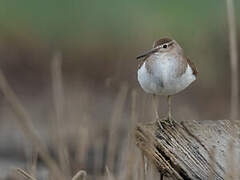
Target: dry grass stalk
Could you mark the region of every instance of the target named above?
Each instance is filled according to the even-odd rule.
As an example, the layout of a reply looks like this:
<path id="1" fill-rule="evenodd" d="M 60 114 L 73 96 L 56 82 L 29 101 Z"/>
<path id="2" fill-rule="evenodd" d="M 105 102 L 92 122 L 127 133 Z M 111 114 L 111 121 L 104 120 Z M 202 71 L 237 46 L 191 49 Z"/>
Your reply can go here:
<path id="1" fill-rule="evenodd" d="M 238 59 L 237 42 L 236 27 L 233 3 L 233 0 L 226 0 L 227 6 L 228 25 L 229 29 L 229 38 L 230 52 L 230 56 L 231 76 L 231 119 L 234 120 L 238 119 L 239 101 L 239 87 L 238 82 L 239 84 L 238 75 Z"/>
<path id="2" fill-rule="evenodd" d="M 101 170 L 104 160 L 104 139 L 102 137 L 98 137 L 100 138 L 96 139 L 94 145 L 93 143 L 94 149 L 95 160 L 94 163 L 94 172 L 95 174 L 100 173 L 102 169 Z"/>
<path id="3" fill-rule="evenodd" d="M 34 178 L 36 176 L 37 164 L 38 154 L 37 150 L 34 149 L 34 146 L 32 149 L 31 162 L 30 162 L 28 171 L 30 175 L 31 174 Z"/>
<path id="4" fill-rule="evenodd" d="M 210 169 L 211 167 L 209 174 L 210 172 L 209 179 L 210 180 L 215 180 L 215 174 L 214 173 L 216 169 L 216 159 L 215 161 L 216 150 L 214 146 L 210 151 Z"/>
<path id="5" fill-rule="evenodd" d="M 130 135 L 128 143 L 128 154 L 127 169 L 126 168 L 127 174 L 127 178 L 125 178 L 129 180 L 133 179 L 134 165 L 136 161 L 135 156 L 136 151 L 135 147 L 134 138 L 134 134 L 136 126 L 137 120 L 136 105 L 137 105 L 136 101 L 137 93 L 135 89 L 134 89 L 131 94 L 132 101 L 131 108 L 131 121 L 130 130 Z"/>
<path id="6" fill-rule="evenodd" d="M 236 152 L 234 150 L 234 139 L 233 139 L 229 141 L 229 146 L 227 147 L 229 147 L 227 159 L 227 171 L 225 173 L 224 179 L 227 180 L 238 180 L 237 173 L 238 169 L 235 167 L 237 167 L 236 164 L 236 160 L 235 155 L 236 157 Z"/>
<path id="7" fill-rule="evenodd" d="M 110 129 L 109 138 L 109 142 L 107 152 L 107 165 L 112 168 L 114 164 L 114 159 L 116 155 L 117 137 L 118 139 L 117 132 L 118 128 L 119 130 L 119 123 L 121 120 L 121 116 L 124 106 L 125 101 L 127 96 L 128 89 L 127 85 L 122 85 L 116 99 L 115 104 L 114 102 L 113 113 L 110 122 L 109 131 Z"/>
<path id="8" fill-rule="evenodd" d="M 62 56 L 60 52 L 56 52 L 53 58 L 52 63 L 52 80 L 54 104 L 55 111 L 56 115 L 56 119 L 55 124 L 58 127 L 55 129 L 57 138 L 56 147 L 57 145 L 58 158 L 60 162 L 60 166 L 62 170 L 64 170 L 66 174 L 70 175 L 70 171 L 69 167 L 70 167 L 68 150 L 64 140 L 61 132 L 61 128 L 64 127 L 64 121 L 65 109 L 64 96 L 64 92 L 62 76 L 62 68 L 61 70 L 62 62 Z"/>
<path id="9" fill-rule="evenodd" d="M 18 168 L 17 167 L 16 172 L 22 176 L 26 179 L 34 180 L 38 180 L 32 176 L 22 169 Z"/>
<path id="10" fill-rule="evenodd" d="M 115 180 L 115 178 L 111 172 L 110 171 L 108 167 L 106 167 L 106 176 L 107 174 L 106 180 Z"/>
<path id="11" fill-rule="evenodd" d="M 131 118 L 130 133 L 135 133 L 135 130 L 137 122 L 137 93 L 135 89 L 133 89 L 131 95 L 132 100 L 131 109 Z M 134 134 L 131 134 L 131 138 L 133 141 Z"/>
<path id="12" fill-rule="evenodd" d="M 89 125 L 86 125 L 86 126 L 79 128 L 78 134 L 79 140 L 79 142 L 77 142 L 77 147 L 76 145 L 77 151 L 77 160 L 79 163 L 80 164 L 84 164 L 86 159 L 85 157 L 87 156 L 88 149 L 90 145 L 90 138 Z M 89 119 L 87 117 L 83 117 L 87 120 Z"/>
<path id="13" fill-rule="evenodd" d="M 73 176 L 72 180 L 86 180 L 87 173 L 85 172 L 87 171 L 81 170 L 77 172 L 76 175 Z"/>
<path id="14" fill-rule="evenodd" d="M 141 154 L 140 150 L 136 148 L 136 152 L 135 157 L 136 161 L 135 159 L 135 167 L 134 176 L 133 180 L 141 180 L 143 179 L 143 175 L 142 164 Z"/>
<path id="15" fill-rule="evenodd" d="M 147 161 L 146 157 L 145 157 L 143 152 L 141 152 L 142 160 L 141 165 L 142 163 L 142 179 L 145 180 L 146 180 L 147 174 Z"/>
<path id="16" fill-rule="evenodd" d="M 162 180 L 161 179 L 160 175 L 162 174 L 163 176 L 162 175 L 163 179 L 166 177 L 164 177 L 164 173 L 160 173 L 158 172 L 154 164 L 153 163 L 149 163 L 148 166 L 148 171 L 146 176 L 148 177 L 145 179 L 149 180 L 153 180 L 157 179 L 160 180 L 158 179 Z"/>
<path id="17" fill-rule="evenodd" d="M 4 75 L 0 69 L 0 88 L 4 95 L 7 101 L 11 107 L 12 109 L 18 117 L 17 119 L 16 117 L 17 122 L 22 130 L 24 134 L 30 141 L 33 144 L 34 148 L 38 149 L 40 157 L 41 157 L 48 167 L 50 171 L 51 171 L 55 174 L 57 179 L 62 179 L 62 174 L 57 165 L 50 155 L 49 154 L 46 147 L 41 141 L 34 127 L 33 126 L 32 121 L 29 115 L 26 111 L 23 106 L 20 102 L 16 95 L 10 87 Z"/>

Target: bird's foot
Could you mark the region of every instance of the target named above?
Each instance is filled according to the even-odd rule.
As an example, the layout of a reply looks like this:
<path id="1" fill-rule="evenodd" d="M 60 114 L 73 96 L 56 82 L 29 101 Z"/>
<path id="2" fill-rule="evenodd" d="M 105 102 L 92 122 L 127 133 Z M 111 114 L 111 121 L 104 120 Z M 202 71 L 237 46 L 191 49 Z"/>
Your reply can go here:
<path id="1" fill-rule="evenodd" d="M 170 126 L 172 126 L 172 127 L 176 125 L 176 124 L 180 124 L 172 117 L 167 116 L 162 118 L 157 118 L 156 121 L 157 122 L 160 129 L 163 129 L 163 124 Z"/>
<path id="2" fill-rule="evenodd" d="M 162 131 L 164 129 L 162 125 L 162 124 L 164 121 L 164 120 L 157 118 L 156 120 L 157 124 Z"/>
<path id="3" fill-rule="evenodd" d="M 172 117 L 167 116 L 160 118 L 156 118 L 156 122 L 159 127 L 159 128 L 163 130 L 164 128 L 163 124 L 164 126 L 164 124 L 169 126 L 174 127 L 175 125 L 179 125 L 179 122 L 178 122 L 171 116 Z"/>
<path id="4" fill-rule="evenodd" d="M 167 116 L 169 117 L 166 117 L 167 122 L 172 126 L 179 125 L 179 122 L 175 120 L 172 116 Z"/>
<path id="5" fill-rule="evenodd" d="M 164 129 L 163 124 L 166 124 L 164 125 L 168 124 L 168 122 L 167 117 L 160 117 L 162 118 L 157 117 L 156 120 L 156 122 L 159 127 L 159 128 L 163 130 Z"/>

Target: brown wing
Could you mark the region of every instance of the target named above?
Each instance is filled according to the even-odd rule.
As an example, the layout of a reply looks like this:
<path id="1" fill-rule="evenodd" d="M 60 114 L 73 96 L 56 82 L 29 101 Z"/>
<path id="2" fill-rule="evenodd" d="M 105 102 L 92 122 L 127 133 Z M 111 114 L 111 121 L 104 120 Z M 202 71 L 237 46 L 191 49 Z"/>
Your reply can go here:
<path id="1" fill-rule="evenodd" d="M 198 72 L 197 68 L 196 67 L 193 62 L 192 63 L 188 57 L 187 60 L 187 61 L 192 70 L 194 75 L 197 76 Z"/>
<path id="2" fill-rule="evenodd" d="M 138 61 L 138 68 L 139 70 L 144 63 L 149 57 L 151 55 L 147 55 L 147 56 L 139 60 Z"/>
<path id="3" fill-rule="evenodd" d="M 142 60 L 138 60 L 138 69 L 140 69 L 143 64 L 145 60 L 146 59 L 140 59 Z"/>

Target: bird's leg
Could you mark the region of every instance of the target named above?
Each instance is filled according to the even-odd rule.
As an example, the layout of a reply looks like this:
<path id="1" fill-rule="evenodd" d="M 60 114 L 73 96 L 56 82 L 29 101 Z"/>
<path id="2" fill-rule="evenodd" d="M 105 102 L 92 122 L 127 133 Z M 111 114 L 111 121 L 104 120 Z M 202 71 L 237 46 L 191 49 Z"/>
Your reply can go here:
<path id="1" fill-rule="evenodd" d="M 169 121 L 171 125 L 173 125 L 174 119 L 172 118 L 171 109 L 171 97 L 169 94 L 168 99 L 168 121 Z"/>
<path id="2" fill-rule="evenodd" d="M 159 119 L 158 108 L 158 102 L 157 97 L 154 93 L 153 98 L 153 104 L 154 108 L 155 116 L 157 120 Z"/>
<path id="3" fill-rule="evenodd" d="M 156 120 L 157 121 L 160 128 L 163 129 L 160 118 L 159 119 L 158 108 L 158 100 L 156 95 L 154 93 L 153 96 L 153 106 L 155 114 Z"/>
<path id="4" fill-rule="evenodd" d="M 172 120 L 171 117 L 171 96 L 169 94 L 168 99 L 168 119 L 171 123 Z"/>

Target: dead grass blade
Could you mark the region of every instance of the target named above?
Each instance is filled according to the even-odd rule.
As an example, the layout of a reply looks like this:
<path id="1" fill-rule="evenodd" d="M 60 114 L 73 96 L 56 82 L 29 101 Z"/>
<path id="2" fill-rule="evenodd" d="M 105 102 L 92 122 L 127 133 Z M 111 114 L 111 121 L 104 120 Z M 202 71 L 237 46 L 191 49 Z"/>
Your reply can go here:
<path id="1" fill-rule="evenodd" d="M 143 153 L 144 152 L 141 152 L 142 160 L 141 165 L 142 163 L 142 180 L 146 180 L 147 174 L 147 160 Z"/>
<path id="2" fill-rule="evenodd" d="M 59 180 L 64 176 L 60 175 L 62 174 L 57 165 L 50 155 L 49 154 L 46 147 L 41 141 L 34 127 L 33 126 L 32 121 L 29 115 L 26 111 L 22 104 L 20 102 L 16 95 L 10 87 L 2 71 L 0 69 L 0 88 L 10 106 L 17 116 L 19 118 L 16 118 L 18 124 L 27 139 L 33 144 L 34 148 L 38 149 L 39 154 L 50 170 L 56 175 Z"/>
<path id="3" fill-rule="evenodd" d="M 55 131 L 56 133 L 56 142 L 58 157 L 60 164 L 61 169 L 65 171 L 65 174 L 70 174 L 70 168 L 69 170 L 70 164 L 69 159 L 69 155 L 66 143 L 65 144 L 65 139 L 64 135 L 61 134 L 61 128 L 64 127 L 64 121 L 65 109 L 64 96 L 64 92 L 62 76 L 62 68 L 61 70 L 62 62 L 62 56 L 60 52 L 56 52 L 53 58 L 51 67 L 52 71 L 52 81 L 53 95 L 53 99 L 56 116 L 56 120 L 54 124 L 56 127 Z"/>
<path id="4" fill-rule="evenodd" d="M 34 180 L 38 180 L 32 176 L 22 169 L 21 168 L 17 168 L 16 171 L 16 172 L 22 176 L 27 179 Z"/>
<path id="5" fill-rule="evenodd" d="M 107 166 L 113 168 L 114 164 L 114 160 L 117 150 L 116 152 L 117 140 L 117 131 L 119 128 L 119 122 L 121 121 L 122 113 L 126 99 L 128 90 L 128 86 L 124 84 L 121 88 L 117 96 L 116 100 L 114 104 L 112 117 L 110 122 L 109 131 L 110 129 L 109 138 L 109 143 L 107 153 Z"/>
<path id="6" fill-rule="evenodd" d="M 37 162 L 38 156 L 38 152 L 33 146 L 31 156 L 31 161 L 29 165 L 28 170 L 29 174 L 30 174 L 34 177 L 35 177 L 37 168 Z"/>
<path id="7" fill-rule="evenodd" d="M 126 167 L 127 167 L 126 171 L 127 175 L 126 174 L 126 179 L 129 180 L 133 179 L 134 173 L 133 175 L 134 169 L 134 165 L 136 161 L 136 155 L 135 157 L 136 152 L 134 140 L 134 134 L 137 121 L 136 105 L 137 105 L 136 101 L 137 97 L 137 93 L 135 89 L 133 89 L 131 95 L 132 100 L 131 109 L 131 123 L 129 132 L 130 136 L 128 142 L 128 149 L 127 153 L 128 153 L 127 163 Z"/>
<path id="8" fill-rule="evenodd" d="M 227 6 L 227 13 L 228 21 L 229 35 L 230 55 L 230 60 L 231 80 L 231 111 L 230 116 L 231 114 L 231 120 L 235 120 L 238 119 L 239 101 L 239 84 L 238 76 L 239 78 L 238 71 L 238 56 L 237 43 L 236 24 L 234 11 L 233 0 L 226 0 Z"/>
<path id="9" fill-rule="evenodd" d="M 107 177 L 106 180 L 115 180 L 115 178 L 111 172 L 110 171 L 108 167 L 106 165 L 106 173 Z"/>
<path id="10" fill-rule="evenodd" d="M 210 170 L 209 174 L 210 172 L 209 179 L 210 180 L 215 180 L 215 174 L 214 173 L 216 169 L 216 160 L 215 159 L 216 151 L 215 147 L 211 147 L 213 148 L 210 150 Z"/>
<path id="11" fill-rule="evenodd" d="M 85 172 L 87 171 L 81 170 L 77 172 L 75 176 L 74 174 L 74 178 L 73 176 L 72 180 L 86 180 L 87 173 Z"/>
<path id="12" fill-rule="evenodd" d="M 224 179 L 227 180 L 236 180 L 238 179 L 237 174 L 236 162 L 235 155 L 236 157 L 236 152 L 234 148 L 234 139 L 231 139 L 229 142 L 228 148 L 229 148 L 228 152 L 227 161 L 227 169 L 225 173 Z"/>

